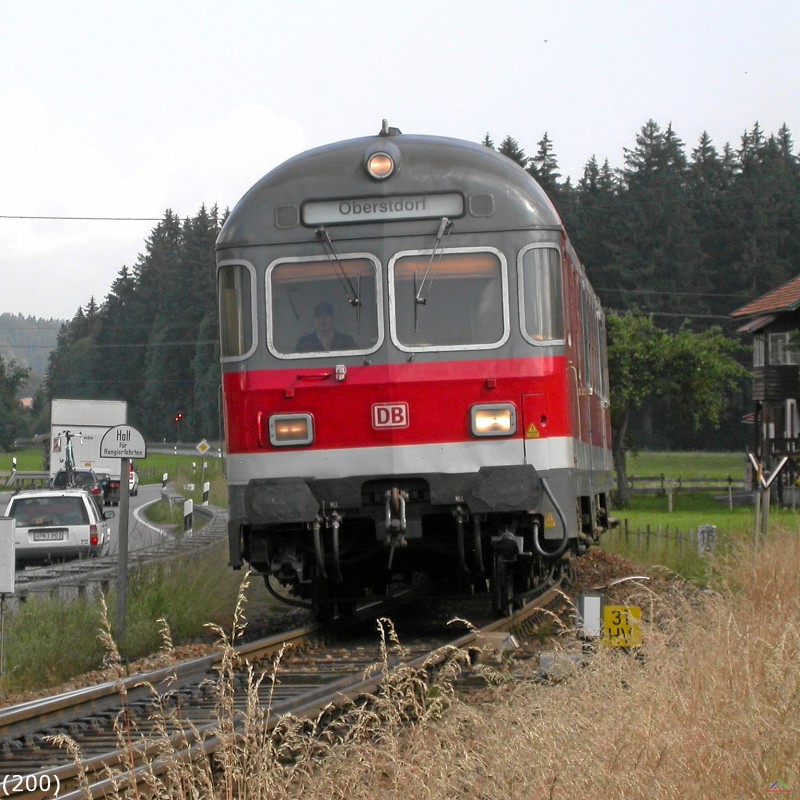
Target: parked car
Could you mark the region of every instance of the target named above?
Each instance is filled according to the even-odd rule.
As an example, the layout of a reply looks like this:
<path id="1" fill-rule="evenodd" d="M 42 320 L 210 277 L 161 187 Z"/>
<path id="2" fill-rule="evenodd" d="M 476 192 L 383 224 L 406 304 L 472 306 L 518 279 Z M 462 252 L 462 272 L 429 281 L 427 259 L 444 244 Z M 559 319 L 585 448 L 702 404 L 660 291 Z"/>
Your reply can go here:
<path id="1" fill-rule="evenodd" d="M 131 463 L 129 473 L 129 496 L 137 496 L 139 488 L 139 477 L 138 472 L 135 468 Z"/>
<path id="2" fill-rule="evenodd" d="M 103 509 L 104 488 L 100 480 L 93 470 L 85 468 L 73 469 L 75 478 L 74 483 L 75 487 L 84 489 L 90 493 L 97 504 L 98 510 L 102 517 Z M 62 469 L 57 472 L 51 482 L 51 488 L 58 489 L 68 488 L 67 471 Z"/>
<path id="3" fill-rule="evenodd" d="M 20 491 L 11 497 L 4 515 L 15 519 L 15 557 L 17 566 L 35 563 L 47 563 L 85 557 L 94 557 L 108 554 L 110 542 L 110 530 L 107 520 L 116 516 L 114 511 L 104 512 L 98 509 L 96 501 L 86 490 L 77 488 Z"/>

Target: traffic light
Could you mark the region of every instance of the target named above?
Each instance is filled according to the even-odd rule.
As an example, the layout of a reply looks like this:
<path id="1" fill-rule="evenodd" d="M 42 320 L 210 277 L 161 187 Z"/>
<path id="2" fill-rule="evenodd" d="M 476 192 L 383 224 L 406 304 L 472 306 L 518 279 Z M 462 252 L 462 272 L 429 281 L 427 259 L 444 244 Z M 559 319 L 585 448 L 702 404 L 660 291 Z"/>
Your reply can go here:
<path id="1" fill-rule="evenodd" d="M 178 423 L 184 418 L 184 414 L 182 412 L 178 412 L 175 417 L 175 422 Z"/>

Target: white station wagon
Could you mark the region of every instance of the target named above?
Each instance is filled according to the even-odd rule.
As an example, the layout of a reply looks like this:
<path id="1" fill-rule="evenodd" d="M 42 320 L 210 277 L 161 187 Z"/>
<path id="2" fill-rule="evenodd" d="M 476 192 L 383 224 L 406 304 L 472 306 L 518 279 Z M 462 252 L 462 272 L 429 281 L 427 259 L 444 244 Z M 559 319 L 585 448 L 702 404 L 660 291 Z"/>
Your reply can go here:
<path id="1" fill-rule="evenodd" d="M 108 554 L 111 534 L 107 520 L 115 516 L 113 510 L 101 513 L 92 497 L 83 489 L 21 491 L 12 496 L 4 515 L 15 519 L 15 558 L 17 567 L 33 563 L 46 563 L 84 557 L 93 557 Z"/>

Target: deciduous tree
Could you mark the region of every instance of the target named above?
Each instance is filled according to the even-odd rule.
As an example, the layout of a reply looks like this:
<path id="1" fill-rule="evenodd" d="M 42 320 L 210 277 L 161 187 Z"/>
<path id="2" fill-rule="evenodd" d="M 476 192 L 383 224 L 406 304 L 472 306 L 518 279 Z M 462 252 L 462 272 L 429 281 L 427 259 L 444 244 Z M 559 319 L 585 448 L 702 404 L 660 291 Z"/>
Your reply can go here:
<path id="1" fill-rule="evenodd" d="M 16 361 L 7 362 L 0 356 L 0 447 L 7 452 L 13 448 L 14 441 L 23 426 L 22 411 L 16 396 L 17 391 L 27 380 L 29 370 L 20 366 Z"/>
<path id="2" fill-rule="evenodd" d="M 624 314 L 609 314 L 607 322 L 614 466 L 616 470 L 618 501 L 623 506 L 629 501 L 626 460 L 628 450 L 635 446 L 630 435 L 631 416 L 651 397 L 668 396 L 685 423 L 697 429 L 705 420 L 716 426 L 731 396 L 749 374 L 735 359 L 734 355 L 742 347 L 724 335 L 718 326 L 697 334 L 684 325 L 675 334 L 656 326 L 651 317 L 629 311 Z"/>

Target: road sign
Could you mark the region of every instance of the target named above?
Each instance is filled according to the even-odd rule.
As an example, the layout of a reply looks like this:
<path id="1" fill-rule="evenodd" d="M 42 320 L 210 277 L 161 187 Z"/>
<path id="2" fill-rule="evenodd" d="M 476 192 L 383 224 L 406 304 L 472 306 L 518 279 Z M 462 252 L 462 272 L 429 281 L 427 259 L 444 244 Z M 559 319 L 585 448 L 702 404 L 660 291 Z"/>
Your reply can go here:
<path id="1" fill-rule="evenodd" d="M 788 456 L 783 457 L 769 477 L 765 477 L 763 470 L 761 465 L 752 453 L 748 453 L 748 456 L 753 466 L 756 470 L 760 485 L 765 489 L 770 488 L 771 484 L 778 476 L 789 460 Z"/>
<path id="2" fill-rule="evenodd" d="M 196 446 L 197 451 L 204 455 L 212 447 L 208 444 L 207 440 L 203 439 Z"/>
<path id="3" fill-rule="evenodd" d="M 108 458 L 118 458 L 141 459 L 146 458 L 146 445 L 143 435 L 136 429 L 127 425 L 121 425 L 109 429 L 103 436 L 101 443 L 101 457 Z"/>
<path id="4" fill-rule="evenodd" d="M 630 606 L 616 606 L 606 605 L 603 610 L 605 642 L 612 646 L 629 648 L 642 645 L 641 608 Z"/>
<path id="5" fill-rule="evenodd" d="M 15 519 L 0 516 L 0 594 L 14 594 L 15 586 Z"/>

